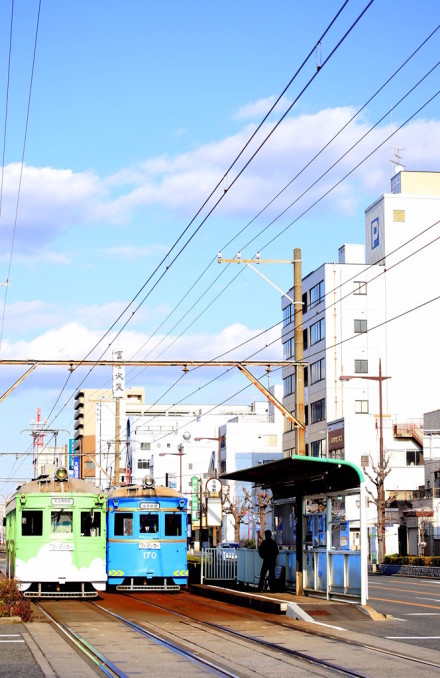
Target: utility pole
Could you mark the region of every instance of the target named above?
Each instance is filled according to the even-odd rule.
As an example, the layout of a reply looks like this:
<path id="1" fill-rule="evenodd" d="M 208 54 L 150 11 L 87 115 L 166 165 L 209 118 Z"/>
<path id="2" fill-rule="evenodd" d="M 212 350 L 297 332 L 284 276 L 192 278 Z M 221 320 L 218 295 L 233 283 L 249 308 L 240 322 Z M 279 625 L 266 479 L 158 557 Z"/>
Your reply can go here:
<path id="1" fill-rule="evenodd" d="M 378 376 L 368 375 L 344 375 L 340 376 L 340 381 L 349 381 L 353 379 L 361 379 L 374 381 L 378 382 L 379 390 L 379 469 L 377 483 L 377 505 L 378 527 L 378 562 L 382 564 L 386 550 L 385 545 L 386 522 L 385 507 L 385 486 L 384 488 L 386 473 L 384 456 L 383 437 L 383 416 L 382 393 L 382 382 L 392 377 L 382 375 L 381 357 L 379 359 L 379 369 Z"/>
<path id="2" fill-rule="evenodd" d="M 301 250 L 295 247 L 294 254 L 294 335 L 296 370 L 295 397 L 295 415 L 298 421 L 304 424 L 305 418 L 305 407 L 304 402 L 305 398 L 304 383 L 304 366 L 302 362 L 304 358 L 303 341 L 302 272 Z M 305 455 L 305 426 L 300 427 L 296 427 L 295 444 L 295 453 L 298 455 Z"/>

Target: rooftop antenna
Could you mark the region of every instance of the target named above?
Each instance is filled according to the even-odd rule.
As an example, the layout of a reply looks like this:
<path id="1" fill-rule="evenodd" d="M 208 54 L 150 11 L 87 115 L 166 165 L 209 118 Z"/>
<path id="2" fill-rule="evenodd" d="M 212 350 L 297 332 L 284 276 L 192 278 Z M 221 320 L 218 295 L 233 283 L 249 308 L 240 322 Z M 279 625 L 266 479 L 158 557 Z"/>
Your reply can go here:
<path id="1" fill-rule="evenodd" d="M 391 160 L 392 166 L 393 175 L 405 169 L 405 165 L 401 162 L 403 160 L 403 156 L 399 153 L 404 150 L 405 152 L 406 148 L 396 148 L 394 151 L 394 155 Z"/>
<path id="2" fill-rule="evenodd" d="M 391 120 L 390 124 L 391 130 L 391 159 L 390 161 L 392 165 L 392 174 L 393 176 L 399 172 L 405 169 L 405 165 L 402 164 L 403 156 L 399 153 L 407 149 L 402 147 L 394 149 L 393 142 L 393 135 L 392 112 L 392 108 L 391 106 L 390 120 Z"/>

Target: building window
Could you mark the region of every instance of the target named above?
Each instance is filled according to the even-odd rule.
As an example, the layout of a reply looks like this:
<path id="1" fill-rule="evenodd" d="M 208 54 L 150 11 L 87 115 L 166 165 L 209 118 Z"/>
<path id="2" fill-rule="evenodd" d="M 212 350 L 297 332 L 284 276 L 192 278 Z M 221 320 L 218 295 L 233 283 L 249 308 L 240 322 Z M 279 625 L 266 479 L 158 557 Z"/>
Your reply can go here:
<path id="1" fill-rule="evenodd" d="M 367 320 L 365 319 L 355 319 L 354 322 L 354 332 L 357 333 L 363 333 L 367 332 Z"/>
<path id="2" fill-rule="evenodd" d="M 303 314 L 306 314 L 308 309 L 307 304 L 307 292 L 306 292 L 302 294 L 302 306 Z"/>
<path id="3" fill-rule="evenodd" d="M 393 210 L 393 222 L 405 222 L 405 210 Z"/>
<path id="4" fill-rule="evenodd" d="M 138 463 L 137 465 L 138 469 L 141 469 L 148 470 L 150 466 L 149 463 L 149 461 L 145 459 L 138 459 Z"/>
<path id="5" fill-rule="evenodd" d="M 310 345 L 313 345 L 321 340 L 325 338 L 325 322 L 323 318 L 310 326 Z"/>
<path id="6" fill-rule="evenodd" d="M 356 295 L 366 295 L 367 293 L 367 283 L 362 281 L 354 281 L 353 284 L 353 294 Z"/>
<path id="7" fill-rule="evenodd" d="M 92 461 L 85 461 L 84 466 L 86 470 L 93 470 L 95 467 L 95 463 Z"/>
<path id="8" fill-rule="evenodd" d="M 263 445 L 270 447 L 277 447 L 278 441 L 277 435 L 275 434 L 271 434 L 269 435 L 264 435 L 263 438 Z"/>
<path id="9" fill-rule="evenodd" d="M 421 451 L 417 450 L 409 450 L 411 451 L 406 451 L 406 465 L 409 466 L 423 465 L 423 455 Z"/>
<path id="10" fill-rule="evenodd" d="M 284 360 L 288 360 L 294 356 L 294 339 L 292 338 L 288 340 L 283 344 L 283 352 Z"/>
<path id="11" fill-rule="evenodd" d="M 339 449 L 337 449 L 329 451 L 328 458 L 330 459 L 345 460 L 345 453 L 343 448 Z"/>
<path id="12" fill-rule="evenodd" d="M 283 327 L 285 327 L 291 323 L 292 321 L 292 316 L 291 312 L 292 310 L 292 306 L 290 303 L 283 311 Z"/>
<path id="13" fill-rule="evenodd" d="M 369 409 L 368 404 L 368 400 L 356 400 L 355 403 L 355 413 L 364 414 L 368 414 Z"/>
<path id="14" fill-rule="evenodd" d="M 143 450 L 150 450 L 151 448 L 151 444 L 148 442 L 141 442 L 140 445 L 140 449 Z"/>
<path id="15" fill-rule="evenodd" d="M 303 349 L 307 349 L 308 347 L 308 333 L 307 329 L 304 329 L 303 332 Z"/>
<path id="16" fill-rule="evenodd" d="M 310 403 L 311 413 L 311 424 L 312 424 L 325 420 L 325 398 L 314 402 Z"/>
<path id="17" fill-rule="evenodd" d="M 358 360 L 355 360 L 355 373 L 368 373 L 368 360 L 362 359 Z"/>
<path id="18" fill-rule="evenodd" d="M 310 367 L 311 385 L 322 380 L 325 379 L 325 358 L 323 358 L 312 364 L 311 363 Z"/>
<path id="19" fill-rule="evenodd" d="M 310 289 L 309 295 L 310 303 L 310 309 L 319 304 L 324 298 L 324 281 L 320 281 L 320 282 Z"/>
<path id="20" fill-rule="evenodd" d="M 290 375 L 283 380 L 284 388 L 284 397 L 291 395 L 294 391 L 294 375 Z"/>
<path id="21" fill-rule="evenodd" d="M 321 440 L 311 442 L 311 456 L 314 457 L 326 457 L 326 443 L 325 439 Z"/>

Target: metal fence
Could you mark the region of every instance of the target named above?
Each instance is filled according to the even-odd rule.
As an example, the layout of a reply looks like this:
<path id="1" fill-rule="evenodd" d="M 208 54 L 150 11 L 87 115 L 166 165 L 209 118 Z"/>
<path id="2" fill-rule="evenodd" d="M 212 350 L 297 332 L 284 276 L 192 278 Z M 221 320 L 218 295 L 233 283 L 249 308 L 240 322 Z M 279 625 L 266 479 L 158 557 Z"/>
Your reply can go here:
<path id="1" fill-rule="evenodd" d="M 237 577 L 237 550 L 233 549 L 229 552 L 215 548 L 207 548 L 201 550 L 201 583 L 207 580 L 217 580 L 236 581 Z"/>

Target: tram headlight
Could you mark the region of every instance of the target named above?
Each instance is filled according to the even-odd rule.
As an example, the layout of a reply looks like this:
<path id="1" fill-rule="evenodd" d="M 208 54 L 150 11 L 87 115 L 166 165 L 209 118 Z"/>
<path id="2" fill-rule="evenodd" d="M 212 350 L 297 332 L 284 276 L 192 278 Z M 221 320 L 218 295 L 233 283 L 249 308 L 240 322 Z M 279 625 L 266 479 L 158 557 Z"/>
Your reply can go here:
<path id="1" fill-rule="evenodd" d="M 56 470 L 55 475 L 56 479 L 60 481 L 64 481 L 67 480 L 68 476 L 68 472 L 66 468 L 64 467 L 60 467 Z"/>
<path id="2" fill-rule="evenodd" d="M 184 499 L 180 499 L 179 502 L 179 506 L 182 510 L 183 509 L 185 505 L 185 501 Z"/>
<path id="3" fill-rule="evenodd" d="M 155 482 L 151 475 L 146 475 L 143 480 L 143 487 L 146 489 L 154 489 L 155 487 Z"/>

